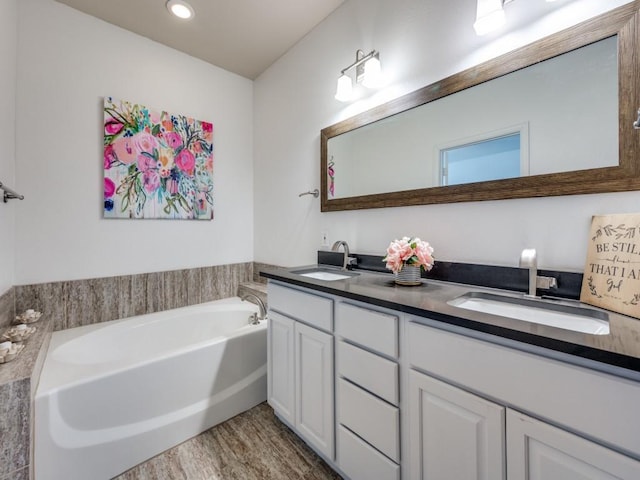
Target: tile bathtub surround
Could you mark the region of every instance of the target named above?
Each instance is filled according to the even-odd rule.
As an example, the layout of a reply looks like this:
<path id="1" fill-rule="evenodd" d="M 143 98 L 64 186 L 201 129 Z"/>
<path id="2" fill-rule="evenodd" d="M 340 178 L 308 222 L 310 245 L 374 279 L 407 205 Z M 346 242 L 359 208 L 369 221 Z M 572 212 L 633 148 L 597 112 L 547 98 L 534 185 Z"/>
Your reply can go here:
<path id="1" fill-rule="evenodd" d="M 22 311 L 30 307 L 50 314 L 54 322 L 54 331 L 164 310 L 235 296 L 240 283 L 247 282 L 253 278 L 253 262 L 242 263 L 180 270 L 120 276 L 19 286 L 14 287 L 16 311 Z"/>
<path id="2" fill-rule="evenodd" d="M 267 279 L 260 276 L 260 272 L 266 268 L 272 269 L 270 268 L 280 268 L 275 265 L 257 262 L 253 262 L 253 282 L 267 284 Z"/>
<path id="3" fill-rule="evenodd" d="M 30 445 L 30 416 L 29 412 L 30 402 L 30 383 L 28 377 L 0 385 L 0 439 L 0 479 L 11 478 L 18 471 L 29 465 Z M 9 364 L 2 364 L 1 369 L 9 368 Z"/>
<path id="4" fill-rule="evenodd" d="M 16 314 L 15 307 L 15 291 L 13 287 L 7 291 L 0 295 L 0 334 L 7 328 L 9 327 Z"/>
<path id="5" fill-rule="evenodd" d="M 25 348 L 13 361 L 0 365 L 0 480 L 29 478 L 29 467 L 32 463 L 33 417 L 33 400 L 37 383 L 51 335 L 52 329 L 51 319 L 45 315 L 35 324 L 37 331 L 25 343 Z"/>

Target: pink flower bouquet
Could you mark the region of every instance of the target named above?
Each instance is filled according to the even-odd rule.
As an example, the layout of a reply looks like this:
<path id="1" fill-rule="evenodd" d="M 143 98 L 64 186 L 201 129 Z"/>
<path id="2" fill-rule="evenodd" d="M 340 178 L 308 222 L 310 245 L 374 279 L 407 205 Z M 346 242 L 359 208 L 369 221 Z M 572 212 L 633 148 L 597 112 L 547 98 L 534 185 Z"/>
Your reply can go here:
<path id="1" fill-rule="evenodd" d="M 417 238 L 404 237 L 401 239 L 392 241 L 386 251 L 387 256 L 382 260 L 386 262 L 386 268 L 396 274 L 400 272 L 405 265 L 419 266 L 422 270 L 429 271 L 433 267 L 434 259 L 432 255 L 434 250 L 429 243 Z"/>

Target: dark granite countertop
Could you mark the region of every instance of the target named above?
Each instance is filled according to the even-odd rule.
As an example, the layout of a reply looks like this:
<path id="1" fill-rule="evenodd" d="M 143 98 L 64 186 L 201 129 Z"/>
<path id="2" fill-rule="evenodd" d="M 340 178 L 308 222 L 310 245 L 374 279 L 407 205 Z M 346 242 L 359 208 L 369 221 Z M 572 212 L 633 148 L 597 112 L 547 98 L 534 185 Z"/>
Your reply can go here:
<path id="1" fill-rule="evenodd" d="M 497 293 L 503 296 L 522 297 L 521 293 L 511 291 L 443 281 L 424 279 L 422 285 L 410 287 L 395 285 L 392 274 L 355 270 L 359 274 L 346 280 L 324 281 L 302 276 L 291 272 L 316 267 L 316 265 L 291 268 L 273 268 L 262 270 L 262 277 L 378 306 L 396 310 L 456 327 L 460 327 L 560 353 L 635 372 L 640 372 L 640 320 L 569 300 L 551 303 L 563 303 L 608 313 L 610 333 L 606 335 L 592 335 L 465 309 L 449 305 L 447 302 L 469 292 Z"/>

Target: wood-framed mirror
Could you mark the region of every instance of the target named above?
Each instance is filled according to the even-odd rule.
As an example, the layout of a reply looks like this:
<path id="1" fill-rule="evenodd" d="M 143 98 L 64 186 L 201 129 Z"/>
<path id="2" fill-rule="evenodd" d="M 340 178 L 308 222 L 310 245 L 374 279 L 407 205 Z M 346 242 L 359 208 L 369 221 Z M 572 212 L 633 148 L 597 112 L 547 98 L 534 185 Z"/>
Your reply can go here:
<path id="1" fill-rule="evenodd" d="M 640 130 L 633 127 L 640 107 L 640 0 L 636 0 L 619 8 L 408 94 L 321 130 L 321 208 L 322 212 L 401 206 L 640 190 Z M 554 125 L 553 120 L 536 118 L 528 109 L 510 116 L 502 113 L 493 116 L 501 120 L 492 125 L 487 112 L 494 110 L 493 105 L 472 115 L 459 109 L 453 115 L 461 125 L 473 121 L 485 129 L 480 133 L 465 131 L 447 132 L 444 138 L 428 137 L 438 123 L 417 116 L 420 109 L 436 109 L 438 119 L 447 114 L 448 102 L 460 105 L 462 97 L 477 89 L 496 88 L 505 93 L 511 87 L 490 87 L 493 81 L 503 82 L 513 76 L 515 83 L 521 83 L 525 71 L 557 63 L 565 58 L 573 58 L 573 67 L 564 69 L 577 75 L 562 80 L 571 92 L 578 91 L 576 78 L 591 78 L 596 85 L 608 85 L 602 93 L 589 91 L 584 94 L 591 100 L 582 110 L 553 103 L 546 109 L 554 119 L 569 110 L 568 125 Z M 480 138 L 507 138 L 511 130 L 519 132 L 517 157 L 509 163 L 518 173 L 502 173 L 484 180 L 481 176 L 459 180 L 453 173 L 453 166 L 465 164 L 464 154 L 457 156 L 447 153 L 450 146 L 476 145 L 485 142 Z M 413 176 L 426 178 L 425 183 L 395 184 L 369 155 L 372 150 L 382 151 L 394 169 L 415 172 L 415 167 L 398 167 L 397 163 L 408 150 L 419 151 L 417 164 L 428 164 L 424 174 Z M 607 80 L 596 76 L 607 68 L 596 65 L 585 65 L 584 54 L 599 50 L 600 60 L 609 60 L 614 77 Z M 421 140 L 405 135 L 415 129 L 419 137 L 429 139 L 431 143 L 417 146 Z M 533 143 L 545 138 L 559 158 L 553 158 L 547 146 Z M 387 138 L 397 137 L 405 143 L 390 147 Z M 477 170 L 486 170 L 485 166 L 499 163 L 492 159 L 489 163 L 475 163 Z M 355 145 L 356 137 L 367 139 L 367 149 Z M 409 117 L 420 118 L 408 127 L 402 123 Z M 610 99 L 599 102 L 606 111 L 600 112 L 591 107 L 603 99 Z M 503 151 L 514 147 L 492 145 L 490 149 Z M 367 173 L 377 171 L 383 175 L 372 180 Z M 577 157 L 587 159 L 587 163 L 571 164 Z M 555 167 L 568 158 L 570 167 Z M 562 143 L 572 135 L 576 144 Z M 549 84 L 546 90 L 555 91 L 555 84 Z M 497 98 L 483 90 L 483 97 Z M 573 102 L 585 104 L 578 96 Z M 603 157 L 594 164 L 592 157 Z M 591 125 L 596 121 L 603 121 L 602 125 Z M 586 70 L 576 71 L 581 64 Z M 596 139 L 593 145 L 585 142 Z M 561 133 L 560 137 L 549 132 Z"/>

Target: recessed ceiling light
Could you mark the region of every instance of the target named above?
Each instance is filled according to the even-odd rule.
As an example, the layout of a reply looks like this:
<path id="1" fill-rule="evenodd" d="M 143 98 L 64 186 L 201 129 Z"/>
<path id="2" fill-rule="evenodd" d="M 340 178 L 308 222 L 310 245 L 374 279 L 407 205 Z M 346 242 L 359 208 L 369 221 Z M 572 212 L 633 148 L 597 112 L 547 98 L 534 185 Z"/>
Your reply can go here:
<path id="1" fill-rule="evenodd" d="M 168 0 L 166 4 L 167 9 L 174 15 L 182 19 L 189 19 L 194 16 L 194 10 L 189 4 L 184 1 L 180 0 Z"/>

